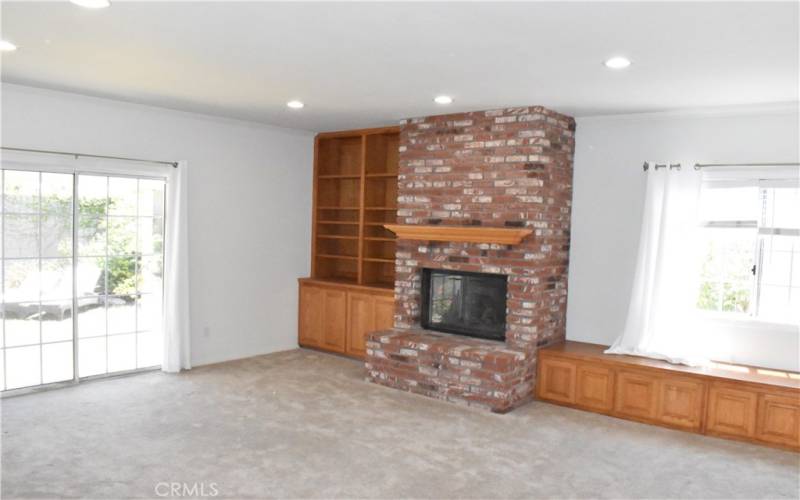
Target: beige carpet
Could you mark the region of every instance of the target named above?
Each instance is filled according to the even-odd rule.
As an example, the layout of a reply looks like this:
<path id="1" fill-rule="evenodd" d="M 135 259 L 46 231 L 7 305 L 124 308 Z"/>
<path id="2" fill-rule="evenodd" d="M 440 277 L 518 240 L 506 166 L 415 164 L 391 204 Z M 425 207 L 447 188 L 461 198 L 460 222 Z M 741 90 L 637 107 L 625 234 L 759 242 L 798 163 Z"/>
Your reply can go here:
<path id="1" fill-rule="evenodd" d="M 800 489 L 800 454 L 668 430 L 535 402 L 506 415 L 491 414 L 365 383 L 358 362 L 309 351 L 298 350 L 201 368 L 178 376 L 153 373 L 88 383 L 72 388 L 2 400 L 2 498 L 37 497 L 113 498 L 152 497 L 168 492 L 169 482 L 187 486 L 181 493 L 257 498 L 796 498 Z"/>

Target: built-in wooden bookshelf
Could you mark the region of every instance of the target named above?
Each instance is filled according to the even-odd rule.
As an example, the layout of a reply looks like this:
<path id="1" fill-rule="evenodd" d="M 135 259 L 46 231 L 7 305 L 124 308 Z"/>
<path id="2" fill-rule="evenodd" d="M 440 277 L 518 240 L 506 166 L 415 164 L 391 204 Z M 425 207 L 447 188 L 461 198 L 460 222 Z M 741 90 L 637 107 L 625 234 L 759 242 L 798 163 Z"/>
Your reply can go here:
<path id="1" fill-rule="evenodd" d="M 392 288 L 394 284 L 395 235 L 384 228 L 383 224 L 396 222 L 398 182 L 399 127 L 320 133 L 315 141 L 314 200 L 312 248 L 312 278 L 382 288 Z"/>

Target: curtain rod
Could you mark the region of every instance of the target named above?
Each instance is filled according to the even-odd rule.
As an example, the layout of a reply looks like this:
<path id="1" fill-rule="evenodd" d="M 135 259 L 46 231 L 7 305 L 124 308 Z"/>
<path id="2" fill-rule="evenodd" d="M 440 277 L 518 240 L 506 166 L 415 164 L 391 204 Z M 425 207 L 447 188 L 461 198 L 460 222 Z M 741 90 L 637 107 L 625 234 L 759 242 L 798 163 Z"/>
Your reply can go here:
<path id="1" fill-rule="evenodd" d="M 761 166 L 768 167 L 791 166 L 800 166 L 800 163 L 795 163 L 789 162 L 787 163 L 730 163 L 708 164 L 703 164 L 697 163 L 693 166 L 695 170 L 700 170 L 701 168 L 716 167 L 756 167 Z"/>
<path id="2" fill-rule="evenodd" d="M 654 164 L 653 166 L 656 171 L 663 168 L 671 170 L 675 169 L 680 170 L 682 165 L 679 163 L 674 164 Z M 643 165 L 643 171 L 647 171 L 650 167 L 650 162 L 645 161 Z"/>
<path id="3" fill-rule="evenodd" d="M 157 164 L 168 165 L 174 168 L 178 168 L 178 162 L 154 160 L 124 157 L 88 154 L 58 151 L 32 149 L 8 147 L 0 147 L 4 150 L 17 151 L 36 153 L 52 154 L 72 156 L 76 159 L 80 157 L 95 158 L 121 160 L 143 162 Z"/>

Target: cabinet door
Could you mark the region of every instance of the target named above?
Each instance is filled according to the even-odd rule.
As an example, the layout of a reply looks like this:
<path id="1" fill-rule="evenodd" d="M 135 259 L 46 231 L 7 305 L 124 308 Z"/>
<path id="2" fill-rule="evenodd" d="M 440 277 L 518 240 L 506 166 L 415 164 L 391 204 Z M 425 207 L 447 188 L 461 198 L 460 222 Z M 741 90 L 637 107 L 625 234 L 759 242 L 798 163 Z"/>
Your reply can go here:
<path id="1" fill-rule="evenodd" d="M 615 412 L 623 416 L 644 419 L 654 419 L 656 412 L 657 379 L 649 374 L 621 371 L 617 373 L 616 381 Z"/>
<path id="2" fill-rule="evenodd" d="M 394 296 L 375 296 L 375 321 L 374 330 L 387 330 L 393 328 L 394 324 Z"/>
<path id="3" fill-rule="evenodd" d="M 577 366 L 576 391 L 576 403 L 582 406 L 599 411 L 609 411 L 613 405 L 613 371 L 608 368 L 601 367 L 594 365 L 584 365 L 582 364 Z"/>
<path id="4" fill-rule="evenodd" d="M 575 397 L 576 363 L 571 361 L 549 358 L 540 358 L 539 380 L 537 382 L 539 398 L 566 403 L 575 403 Z"/>
<path id="5" fill-rule="evenodd" d="M 763 394 L 759 398 L 756 433 L 758 439 L 768 442 L 800 448 L 800 397 L 793 397 L 782 395 Z"/>
<path id="6" fill-rule="evenodd" d="M 324 318 L 323 337 L 324 347 L 337 352 L 344 352 L 346 339 L 346 315 L 347 311 L 346 292 L 342 290 L 332 289 L 324 289 Z"/>
<path id="7" fill-rule="evenodd" d="M 375 330 L 375 296 L 364 293 L 350 292 L 348 295 L 348 314 L 347 341 L 346 352 L 353 355 L 362 356 L 366 355 L 365 348 L 365 337 L 367 333 Z"/>
<path id="8" fill-rule="evenodd" d="M 744 437 L 753 437 L 755 430 L 755 426 L 757 402 L 757 394 L 753 392 L 722 387 L 715 384 L 710 387 L 707 415 L 707 431 L 712 433 Z"/>
<path id="9" fill-rule="evenodd" d="M 323 288 L 302 284 L 300 285 L 299 316 L 299 343 L 303 345 L 319 347 L 323 345 L 324 311 L 324 299 L 325 291 Z"/>
<path id="10" fill-rule="evenodd" d="M 657 418 L 663 423 L 697 431 L 701 426 L 705 384 L 699 381 L 687 379 L 664 378 L 659 383 L 659 389 Z"/>

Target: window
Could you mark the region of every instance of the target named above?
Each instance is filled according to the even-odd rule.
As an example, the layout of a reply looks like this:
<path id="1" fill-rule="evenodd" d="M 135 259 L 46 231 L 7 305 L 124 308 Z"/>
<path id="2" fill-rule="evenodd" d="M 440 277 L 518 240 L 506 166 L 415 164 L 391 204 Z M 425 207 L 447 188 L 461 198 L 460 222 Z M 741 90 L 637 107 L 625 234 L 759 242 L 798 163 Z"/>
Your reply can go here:
<path id="1" fill-rule="evenodd" d="M 2 190 L 2 306 L 0 320 L 0 391 L 160 365 L 162 343 L 161 335 L 165 181 L 160 179 L 2 169 Z"/>
<path id="2" fill-rule="evenodd" d="M 703 252 L 697 307 L 702 310 L 721 312 L 732 316 L 751 317 L 779 323 L 797 323 L 800 319 L 800 190 L 795 182 L 763 181 L 759 183 L 754 181 L 750 185 L 740 182 L 716 183 L 704 186 L 700 201 L 700 212 Z"/>

